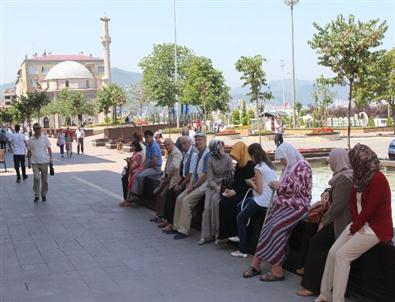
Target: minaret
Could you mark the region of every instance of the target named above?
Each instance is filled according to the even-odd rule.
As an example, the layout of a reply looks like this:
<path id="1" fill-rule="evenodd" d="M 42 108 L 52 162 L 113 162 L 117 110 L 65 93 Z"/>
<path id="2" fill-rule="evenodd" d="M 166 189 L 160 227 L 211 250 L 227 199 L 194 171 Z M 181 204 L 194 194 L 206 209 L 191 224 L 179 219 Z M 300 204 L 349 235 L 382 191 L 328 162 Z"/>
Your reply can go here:
<path id="1" fill-rule="evenodd" d="M 99 19 L 103 21 L 103 27 L 101 41 L 104 48 L 104 75 L 102 78 L 105 86 L 106 85 L 110 83 L 111 83 L 111 78 L 110 51 L 110 47 L 111 39 L 109 35 L 108 22 L 111 20 L 106 16 L 103 17 Z"/>

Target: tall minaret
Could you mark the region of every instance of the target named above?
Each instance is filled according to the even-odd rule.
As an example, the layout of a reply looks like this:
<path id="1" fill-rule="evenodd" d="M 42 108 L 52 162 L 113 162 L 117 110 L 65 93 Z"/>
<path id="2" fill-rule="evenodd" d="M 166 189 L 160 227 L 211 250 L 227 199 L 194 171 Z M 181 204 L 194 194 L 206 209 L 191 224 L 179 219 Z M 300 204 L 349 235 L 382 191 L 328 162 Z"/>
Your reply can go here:
<path id="1" fill-rule="evenodd" d="M 110 47 L 111 39 L 109 35 L 108 22 L 111 20 L 106 16 L 103 17 L 99 19 L 103 21 L 103 27 L 101 41 L 104 48 L 104 75 L 102 78 L 104 81 L 105 85 L 111 83 L 111 78 L 110 51 Z"/>

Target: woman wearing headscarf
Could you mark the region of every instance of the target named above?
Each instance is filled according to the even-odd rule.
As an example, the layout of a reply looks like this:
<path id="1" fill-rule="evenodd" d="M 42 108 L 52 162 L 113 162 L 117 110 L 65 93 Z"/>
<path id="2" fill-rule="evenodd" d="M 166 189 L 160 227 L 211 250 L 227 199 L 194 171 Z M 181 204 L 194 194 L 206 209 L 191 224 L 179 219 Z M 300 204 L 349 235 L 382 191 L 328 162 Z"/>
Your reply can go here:
<path id="1" fill-rule="evenodd" d="M 306 215 L 311 201 L 312 179 L 312 172 L 309 164 L 304 158 L 293 146 L 288 143 L 283 143 L 276 149 L 275 158 L 281 162 L 284 167 L 279 181 L 273 181 L 268 185 L 277 192 L 273 200 L 273 204 L 267 214 L 266 220 L 263 226 L 251 267 L 243 273 L 243 277 L 248 278 L 260 274 L 260 265 L 262 261 L 267 262 L 272 265 L 271 271 L 261 275 L 260 280 L 264 282 L 285 280 L 282 265 L 285 259 L 288 240 L 293 229 Z"/>
<path id="2" fill-rule="evenodd" d="M 224 145 L 223 141 L 213 139 L 209 144 L 209 149 L 211 156 L 208 162 L 207 184 L 207 188 L 205 192 L 205 202 L 202 223 L 201 238 L 198 244 L 202 245 L 207 242 L 217 238 L 219 226 L 219 205 L 223 179 L 224 179 L 229 172 L 231 173 L 233 169 L 231 157 L 225 153 Z"/>
<path id="3" fill-rule="evenodd" d="M 224 191 L 221 195 L 221 199 L 219 205 L 219 230 L 218 239 L 222 239 L 224 240 L 231 237 L 237 236 L 238 232 L 237 225 L 237 205 L 244 197 L 249 188 L 250 188 L 246 182 L 246 179 L 251 179 L 254 175 L 254 163 L 251 161 L 246 144 L 242 142 L 236 142 L 232 148 L 229 156 L 237 162 L 231 184 L 226 185 Z"/>
<path id="4" fill-rule="evenodd" d="M 349 204 L 352 218 L 351 222 L 344 230 L 329 251 L 326 261 L 325 268 L 321 283 L 320 296 L 314 301 L 319 302 L 331 301 L 336 302 L 343 302 L 350 270 L 350 263 L 381 241 L 386 243 L 393 239 L 393 226 L 391 214 L 391 192 L 389 184 L 383 173 L 379 171 L 380 163 L 376 154 L 368 146 L 360 144 L 356 144 L 349 154 L 351 165 L 353 169 L 353 187 Z"/>
<path id="5" fill-rule="evenodd" d="M 298 290 L 297 295 L 302 296 L 310 296 L 318 294 L 320 290 L 321 279 L 323 274 L 325 263 L 329 250 L 346 226 L 351 220 L 351 214 L 348 206 L 353 185 L 352 181 L 353 173 L 349 159 L 348 152 L 344 149 L 339 148 L 332 150 L 329 154 L 329 165 L 333 173 L 332 177 L 329 181 L 330 189 L 325 191 L 323 194 L 328 194 L 330 203 L 328 208 L 318 224 L 311 225 L 315 232 L 318 226 L 318 230 L 309 240 L 304 266 L 304 271 L 301 284 L 302 288 Z"/>

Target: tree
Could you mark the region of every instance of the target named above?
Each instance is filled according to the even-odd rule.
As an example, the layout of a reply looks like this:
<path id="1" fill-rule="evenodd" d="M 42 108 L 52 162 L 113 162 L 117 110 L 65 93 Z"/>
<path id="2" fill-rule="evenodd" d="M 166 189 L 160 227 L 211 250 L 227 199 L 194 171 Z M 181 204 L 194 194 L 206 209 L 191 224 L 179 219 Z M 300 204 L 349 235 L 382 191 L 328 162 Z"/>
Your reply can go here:
<path id="1" fill-rule="evenodd" d="M 329 86 L 330 81 L 322 76 L 316 80 L 313 86 L 313 90 L 312 95 L 314 102 L 314 107 L 316 108 L 318 117 L 319 120 L 327 125 L 328 113 L 328 107 L 333 103 L 334 93 L 330 91 Z"/>
<path id="2" fill-rule="evenodd" d="M 127 97 L 123 89 L 118 86 L 115 84 L 110 84 L 109 86 L 105 87 L 104 87 L 98 92 L 96 102 L 98 112 L 104 112 L 104 113 L 107 119 L 108 118 L 108 114 L 110 110 L 110 108 L 125 103 L 127 99 Z M 113 113 L 113 122 L 115 122 L 115 116 Z"/>
<path id="3" fill-rule="evenodd" d="M 235 108 L 232 112 L 231 117 L 232 123 L 235 125 L 239 125 L 240 123 L 240 110 L 236 109 Z"/>
<path id="4" fill-rule="evenodd" d="M 229 88 L 225 83 L 222 73 L 214 68 L 210 59 L 198 56 L 193 56 L 186 65 L 186 78 L 184 81 L 183 98 L 185 103 L 197 106 L 206 121 L 206 113 L 216 110 L 228 112 L 228 104 L 230 99 Z"/>
<path id="5" fill-rule="evenodd" d="M 367 67 L 368 71 L 355 86 L 356 103 L 360 105 L 360 106 L 368 104 L 372 102 L 380 103 L 385 102 L 390 106 L 392 113 L 392 120 L 395 120 L 395 48 L 388 51 L 380 51 L 373 54 L 374 58 Z M 392 124 L 394 133 L 395 135 L 395 126 Z"/>
<path id="6" fill-rule="evenodd" d="M 28 93 L 27 96 L 22 96 L 18 97 L 17 101 L 12 104 L 15 120 L 22 122 L 26 120 L 28 123 L 29 129 L 31 125 L 31 118 L 34 116 L 39 119 L 41 115 L 41 111 L 43 107 L 44 107 L 51 101 L 45 92 L 41 91 L 37 91 L 39 92 Z"/>
<path id="7" fill-rule="evenodd" d="M 250 125 L 251 123 L 251 119 L 255 118 L 255 113 L 253 109 L 251 107 L 247 112 L 247 124 Z"/>
<path id="8" fill-rule="evenodd" d="M 176 50 L 178 66 L 177 69 L 177 75 L 175 76 L 174 44 L 163 43 L 155 45 L 151 54 L 141 60 L 139 64 L 143 72 L 142 86 L 146 98 L 154 102 L 158 106 L 172 108 L 177 101 L 177 98 L 182 98 L 183 84 L 186 77 L 186 67 L 193 54 L 191 50 L 186 47 L 177 45 Z"/>
<path id="9" fill-rule="evenodd" d="M 6 110 L 2 111 L 0 111 L 0 123 L 13 123 L 11 122 L 15 119 L 14 118 L 13 114 L 12 109 L 7 108 Z"/>
<path id="10" fill-rule="evenodd" d="M 257 55 L 253 57 L 247 57 L 243 56 L 236 62 L 235 66 L 237 71 L 242 73 L 241 80 L 244 81 L 242 86 L 250 86 L 250 92 L 248 93 L 251 102 L 255 101 L 256 103 L 258 119 L 259 141 L 261 144 L 261 122 L 260 124 L 261 114 L 264 110 L 264 104 L 260 105 L 259 100 L 270 100 L 273 96 L 268 88 L 264 93 L 262 89 L 267 86 L 266 74 L 262 66 L 266 60 L 260 55 Z"/>
<path id="11" fill-rule="evenodd" d="M 143 88 L 140 84 L 133 84 L 126 88 L 126 90 L 128 95 L 128 98 L 132 104 L 133 105 L 138 107 L 138 110 L 134 108 L 134 111 L 140 113 L 138 114 L 142 119 L 143 109 L 143 105 L 148 102 L 148 101 L 145 95 Z"/>
<path id="12" fill-rule="evenodd" d="M 89 101 L 83 93 L 79 91 L 71 90 L 64 88 L 59 94 L 58 99 L 56 103 L 48 108 L 53 114 L 60 113 L 66 117 L 70 118 L 73 116 L 77 116 L 79 125 L 84 121 L 82 120 L 83 114 L 91 115 L 95 114 L 95 107 L 93 103 Z"/>
<path id="13" fill-rule="evenodd" d="M 355 83 L 359 81 L 363 74 L 367 72 L 366 68 L 370 62 L 372 57 L 370 49 L 379 46 L 382 42 L 385 32 L 388 28 L 385 21 L 380 23 L 379 19 L 370 20 L 366 22 L 358 21 L 356 22 L 354 16 L 350 15 L 347 20 L 340 14 L 337 19 L 322 27 L 316 23 L 313 24 L 317 31 L 313 36 L 312 40 L 308 42 L 312 48 L 316 50 L 319 55 L 318 60 L 319 64 L 330 68 L 336 75 L 332 80 L 332 83 L 336 83 L 343 86 L 349 85 L 348 110 L 348 146 L 350 149 L 351 117 L 351 105 L 353 97 L 353 87 Z"/>

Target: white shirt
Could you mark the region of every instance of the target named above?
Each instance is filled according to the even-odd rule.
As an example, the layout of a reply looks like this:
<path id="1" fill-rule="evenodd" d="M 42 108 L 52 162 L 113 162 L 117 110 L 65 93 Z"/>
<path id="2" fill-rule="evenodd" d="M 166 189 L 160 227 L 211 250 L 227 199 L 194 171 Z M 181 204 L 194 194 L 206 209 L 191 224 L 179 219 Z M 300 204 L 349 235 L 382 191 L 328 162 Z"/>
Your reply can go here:
<path id="1" fill-rule="evenodd" d="M 84 138 L 84 130 L 82 129 L 78 130 L 78 129 L 74 132 L 76 133 L 76 137 L 77 139 L 82 138 Z"/>
<path id="2" fill-rule="evenodd" d="M 190 137 L 192 141 L 192 144 L 194 147 L 195 143 L 195 137 L 196 133 L 195 131 L 191 129 L 190 131 L 189 129 L 189 137 Z"/>
<path id="3" fill-rule="evenodd" d="M 263 184 L 263 189 L 262 194 L 258 194 L 254 189 L 253 192 L 253 198 L 254 200 L 259 206 L 264 207 L 269 207 L 270 199 L 272 194 L 272 190 L 269 186 L 269 182 L 277 180 L 277 178 L 274 170 L 269 168 L 266 164 L 267 163 L 262 162 L 261 164 L 255 166 L 256 171 L 257 170 L 261 172 Z"/>
<path id="4" fill-rule="evenodd" d="M 25 142 L 25 138 L 24 134 L 20 133 L 15 133 L 10 136 L 10 140 L 12 145 L 13 153 L 13 154 L 18 155 L 25 155 L 26 147 Z"/>
<path id="5" fill-rule="evenodd" d="M 37 139 L 34 135 L 29 139 L 28 144 L 28 150 L 31 151 L 31 162 L 32 164 L 36 164 L 49 163 L 50 158 L 49 157 L 48 149 L 51 145 L 47 136 L 42 134 Z"/>

